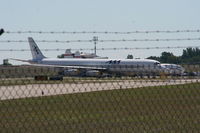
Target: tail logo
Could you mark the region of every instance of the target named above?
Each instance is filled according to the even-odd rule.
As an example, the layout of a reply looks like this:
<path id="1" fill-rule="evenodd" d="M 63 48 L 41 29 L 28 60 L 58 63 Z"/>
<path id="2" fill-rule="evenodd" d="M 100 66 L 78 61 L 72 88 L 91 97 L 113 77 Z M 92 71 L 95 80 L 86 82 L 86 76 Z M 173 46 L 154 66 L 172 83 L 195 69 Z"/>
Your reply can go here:
<path id="1" fill-rule="evenodd" d="M 34 45 L 34 49 L 37 54 L 39 54 L 38 48 L 35 46 Z"/>

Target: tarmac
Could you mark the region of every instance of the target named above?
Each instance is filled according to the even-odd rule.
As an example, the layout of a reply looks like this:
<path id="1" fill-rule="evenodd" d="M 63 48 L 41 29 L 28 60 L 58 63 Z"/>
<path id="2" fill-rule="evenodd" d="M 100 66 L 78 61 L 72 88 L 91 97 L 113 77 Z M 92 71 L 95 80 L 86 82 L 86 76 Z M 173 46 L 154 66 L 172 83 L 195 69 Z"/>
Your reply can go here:
<path id="1" fill-rule="evenodd" d="M 4 86 L 0 86 L 0 100 L 14 99 L 23 98 L 34 97 L 47 96 L 64 94 L 81 93 L 97 91 L 110 90 L 124 89 L 137 88 L 152 86 L 157 86 L 174 85 L 200 82 L 200 79 L 173 79 L 171 80 L 116 80 L 118 81 L 111 80 L 113 81 L 98 82 L 98 80 L 90 82 L 84 83 L 83 82 L 77 83 L 69 83 L 49 84 L 36 84 L 20 85 Z"/>

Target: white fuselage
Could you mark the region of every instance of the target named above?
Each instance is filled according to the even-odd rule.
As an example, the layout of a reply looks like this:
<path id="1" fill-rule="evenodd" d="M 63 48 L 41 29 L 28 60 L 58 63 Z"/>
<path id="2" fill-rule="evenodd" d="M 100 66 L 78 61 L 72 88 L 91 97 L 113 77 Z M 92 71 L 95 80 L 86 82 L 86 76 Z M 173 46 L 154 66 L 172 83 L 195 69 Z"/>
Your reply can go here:
<path id="1" fill-rule="evenodd" d="M 159 62 L 154 60 L 144 59 L 59 59 L 45 58 L 41 60 L 36 63 L 48 65 L 63 66 L 82 66 L 89 67 L 102 68 L 106 68 L 108 72 L 115 73 L 132 75 L 136 74 L 140 74 L 144 75 L 148 74 L 157 73 L 162 71 L 162 69 Z"/>

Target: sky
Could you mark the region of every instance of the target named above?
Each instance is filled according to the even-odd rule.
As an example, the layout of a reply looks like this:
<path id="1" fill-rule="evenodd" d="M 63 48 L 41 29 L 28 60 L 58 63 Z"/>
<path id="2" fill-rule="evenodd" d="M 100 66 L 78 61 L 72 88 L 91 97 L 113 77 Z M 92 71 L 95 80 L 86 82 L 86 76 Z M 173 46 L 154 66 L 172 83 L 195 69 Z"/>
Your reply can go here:
<path id="1" fill-rule="evenodd" d="M 200 18 L 199 16 L 200 10 L 199 6 L 200 2 L 199 0 L 0 0 L 1 9 L 0 16 L 0 28 L 2 28 L 6 31 L 126 31 L 134 31 L 138 30 L 142 31 L 161 30 L 195 30 L 200 29 Z M 180 38 L 200 38 L 200 33 L 177 33 L 143 34 L 118 35 L 100 34 L 9 34 L 5 33 L 0 36 L 0 40 L 27 40 L 27 37 L 32 37 L 36 40 L 87 40 L 91 39 L 95 36 L 102 40 L 106 39 L 110 40 L 115 39 L 135 39 Z M 102 43 L 98 42 L 97 48 L 111 48 L 128 47 L 132 48 L 137 47 L 156 47 L 179 46 L 199 46 L 199 41 L 171 41 L 169 42 L 112 42 Z M 176 55 L 181 55 L 183 49 L 152 49 L 148 50 L 111 50 L 97 51 L 98 56 L 106 56 L 110 58 L 126 58 L 128 54 L 132 54 L 136 58 L 145 58 L 151 56 L 159 56 L 163 51 L 172 52 Z M 38 46 L 42 49 L 53 49 L 58 48 L 62 49 L 93 48 L 95 44 L 91 43 L 68 43 L 64 44 L 52 43 L 45 43 L 37 42 Z M 19 52 L 11 51 L 10 52 L 0 51 L 0 65 L 3 59 L 9 58 L 32 59 L 30 51 L 17 51 Z M 27 42 L 23 43 L 4 43 L 0 42 L 0 49 L 29 49 L 29 46 Z M 49 57 L 57 57 L 57 55 L 64 53 L 64 51 L 43 51 L 44 54 Z M 94 52 L 92 51 L 83 51 L 86 52 Z"/>

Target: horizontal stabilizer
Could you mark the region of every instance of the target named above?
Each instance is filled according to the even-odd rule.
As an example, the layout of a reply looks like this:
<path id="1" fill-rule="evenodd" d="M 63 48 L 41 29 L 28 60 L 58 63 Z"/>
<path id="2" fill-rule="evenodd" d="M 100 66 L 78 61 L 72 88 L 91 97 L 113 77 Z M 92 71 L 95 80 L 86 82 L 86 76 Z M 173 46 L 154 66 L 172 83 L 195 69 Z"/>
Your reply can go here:
<path id="1" fill-rule="evenodd" d="M 9 60 L 13 60 L 18 61 L 30 63 L 34 63 L 34 62 L 29 60 L 25 60 L 19 59 L 9 58 Z"/>

